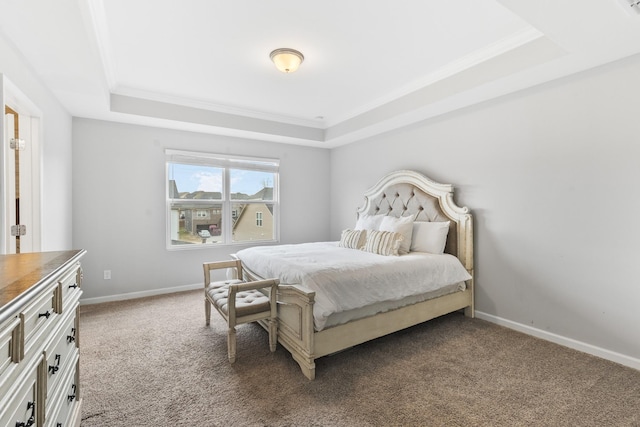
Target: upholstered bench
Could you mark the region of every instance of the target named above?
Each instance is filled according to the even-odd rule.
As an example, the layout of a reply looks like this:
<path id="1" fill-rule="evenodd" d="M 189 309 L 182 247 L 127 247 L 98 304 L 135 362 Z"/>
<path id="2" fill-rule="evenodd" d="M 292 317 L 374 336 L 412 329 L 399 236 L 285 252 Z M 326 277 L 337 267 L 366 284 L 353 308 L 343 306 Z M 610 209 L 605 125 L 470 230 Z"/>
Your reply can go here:
<path id="1" fill-rule="evenodd" d="M 234 364 L 236 355 L 236 346 L 235 325 L 268 319 L 268 326 L 270 351 L 275 351 L 277 343 L 277 317 L 276 294 L 279 281 L 274 279 L 247 282 L 243 280 L 242 264 L 239 260 L 204 263 L 205 311 L 206 325 L 210 325 L 211 306 L 214 306 L 227 323 L 228 327 L 228 336 L 227 340 L 229 361 Z M 235 268 L 237 279 L 211 282 L 211 270 Z M 263 293 L 259 289 L 267 289 L 268 293 Z"/>

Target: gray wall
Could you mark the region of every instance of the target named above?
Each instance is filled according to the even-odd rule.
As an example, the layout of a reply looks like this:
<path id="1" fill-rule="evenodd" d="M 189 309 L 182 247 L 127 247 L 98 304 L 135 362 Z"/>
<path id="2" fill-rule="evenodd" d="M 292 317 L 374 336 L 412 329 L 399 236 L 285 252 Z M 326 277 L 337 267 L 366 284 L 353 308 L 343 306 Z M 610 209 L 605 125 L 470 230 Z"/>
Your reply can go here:
<path id="1" fill-rule="evenodd" d="M 88 251 L 83 261 L 85 301 L 97 302 L 104 298 L 146 295 L 202 283 L 202 262 L 228 259 L 230 254 L 246 246 L 225 246 L 202 250 L 167 251 L 165 241 L 166 220 L 165 185 L 165 148 L 199 151 L 280 159 L 280 200 L 281 204 L 280 235 L 282 244 L 329 239 L 329 168 L 330 154 L 329 150 L 139 126 L 73 118 L 73 153 L 74 203 L 73 244 Z M 111 270 L 112 280 L 104 280 L 103 270 Z"/>
<path id="2" fill-rule="evenodd" d="M 20 53 L 0 33 L 0 73 L 5 75 L 41 112 L 41 159 L 42 163 L 41 188 L 41 250 L 46 251 L 71 249 L 72 243 L 72 173 L 71 158 L 72 118 L 48 89 L 44 86 Z"/>
<path id="3" fill-rule="evenodd" d="M 325 150 L 80 119 L 73 120 L 73 153 L 72 157 L 72 118 L 40 81 L 15 48 L 0 35 L 0 70 L 42 110 L 43 159 L 42 192 L 42 250 L 86 248 L 84 297 L 93 300 L 121 294 L 145 294 L 201 282 L 201 262 L 225 258 L 240 247 L 169 253 L 165 248 L 164 147 L 281 158 L 282 243 L 336 239 L 342 229 L 353 225 L 363 191 L 388 171 L 403 168 L 419 170 L 437 181 L 456 184 L 458 202 L 471 208 L 475 216 L 477 307 L 482 317 L 571 345 L 573 339 L 594 351 L 638 365 L 640 358 L 638 334 L 640 290 L 636 273 L 639 234 L 640 125 L 636 118 L 640 105 L 640 94 L 636 78 L 640 71 L 640 57 L 635 57 L 385 135 L 329 151 Z M 112 270 L 112 281 L 102 279 L 104 269 Z"/>
<path id="4" fill-rule="evenodd" d="M 475 216 L 476 308 L 484 318 L 636 366 L 640 369 L 640 341 L 638 337 L 640 290 L 637 265 L 640 252 L 640 194 L 640 122 L 636 117 L 640 107 L 640 92 L 636 77 L 640 74 L 640 56 L 632 58 L 470 108 L 391 133 L 332 150 L 331 163 L 332 235 L 354 225 L 354 211 L 364 191 L 386 173 L 398 169 L 415 169 L 437 181 L 455 184 L 457 191 L 457 202 L 470 208 Z"/>

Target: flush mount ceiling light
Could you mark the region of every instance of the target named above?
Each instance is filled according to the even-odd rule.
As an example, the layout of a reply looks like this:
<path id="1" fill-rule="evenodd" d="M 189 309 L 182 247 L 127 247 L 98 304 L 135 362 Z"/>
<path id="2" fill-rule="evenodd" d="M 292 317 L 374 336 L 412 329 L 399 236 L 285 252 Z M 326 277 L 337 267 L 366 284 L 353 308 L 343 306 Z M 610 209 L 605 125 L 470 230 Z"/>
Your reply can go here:
<path id="1" fill-rule="evenodd" d="M 273 50 L 270 54 L 270 58 L 274 63 L 277 69 L 285 73 L 290 73 L 296 71 L 302 62 L 304 61 L 304 57 L 302 53 L 296 50 L 288 48 L 281 48 Z"/>

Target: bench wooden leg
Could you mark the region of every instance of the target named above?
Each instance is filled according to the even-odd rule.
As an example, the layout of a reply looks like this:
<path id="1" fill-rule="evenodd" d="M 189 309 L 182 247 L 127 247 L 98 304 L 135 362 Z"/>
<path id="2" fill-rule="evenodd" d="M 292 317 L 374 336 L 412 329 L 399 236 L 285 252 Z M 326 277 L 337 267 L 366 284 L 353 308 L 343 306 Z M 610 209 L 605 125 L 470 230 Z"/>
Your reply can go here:
<path id="1" fill-rule="evenodd" d="M 206 325 L 208 326 L 210 325 L 211 309 L 211 305 L 207 298 L 205 297 L 204 301 L 205 305 L 205 315 Z"/>
<path id="2" fill-rule="evenodd" d="M 275 352 L 277 345 L 277 338 L 278 340 L 277 334 L 278 324 L 277 319 L 270 319 L 269 322 L 269 340 L 270 350 L 271 352 Z"/>
<path id="3" fill-rule="evenodd" d="M 230 363 L 234 363 L 235 362 L 236 354 L 236 332 L 234 327 L 230 327 L 228 331 L 228 356 Z"/>

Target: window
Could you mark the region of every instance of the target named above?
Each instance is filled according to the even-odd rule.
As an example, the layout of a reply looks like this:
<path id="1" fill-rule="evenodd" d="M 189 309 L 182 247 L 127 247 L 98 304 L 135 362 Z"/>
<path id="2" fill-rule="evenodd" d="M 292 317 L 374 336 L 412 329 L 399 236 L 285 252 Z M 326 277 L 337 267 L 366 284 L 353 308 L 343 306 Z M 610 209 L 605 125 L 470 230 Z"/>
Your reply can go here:
<path id="1" fill-rule="evenodd" d="M 166 150 L 167 182 L 167 248 L 172 249 L 182 249 L 204 247 L 214 244 L 228 244 L 252 242 L 278 242 L 278 178 L 279 160 L 238 157 L 216 154 Z"/>

